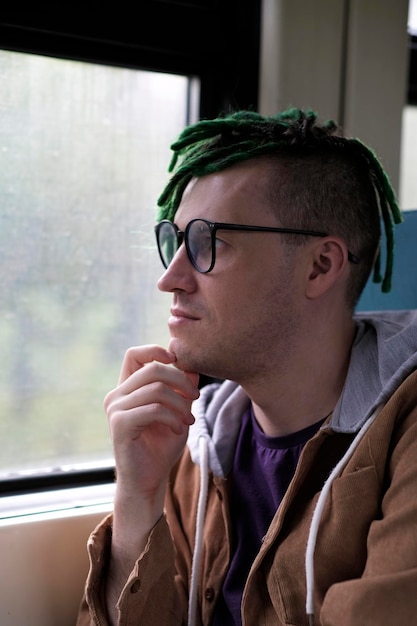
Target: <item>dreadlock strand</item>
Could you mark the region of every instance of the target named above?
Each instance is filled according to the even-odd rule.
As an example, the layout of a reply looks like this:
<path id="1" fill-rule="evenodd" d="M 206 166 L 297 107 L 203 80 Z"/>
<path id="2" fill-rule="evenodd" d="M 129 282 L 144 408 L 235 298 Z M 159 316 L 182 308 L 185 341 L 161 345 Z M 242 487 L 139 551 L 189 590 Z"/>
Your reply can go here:
<path id="1" fill-rule="evenodd" d="M 382 291 L 387 294 L 391 288 L 393 264 L 394 245 L 393 224 L 389 205 L 383 201 L 381 207 L 382 216 L 385 228 L 386 240 L 386 261 L 385 274 L 382 283 Z M 382 193 L 381 189 L 378 193 Z"/>
<path id="2" fill-rule="evenodd" d="M 376 193 L 378 206 L 381 217 L 383 221 L 386 239 L 386 263 L 384 277 L 383 281 L 380 272 L 381 256 L 380 249 L 375 262 L 373 278 L 374 282 L 382 282 L 382 292 L 387 293 L 391 290 L 393 266 L 394 254 L 394 224 L 398 224 L 402 222 L 403 218 L 393 189 L 387 174 L 383 168 L 374 151 L 357 139 L 351 139 L 350 142 L 365 159 L 367 164 Z"/>
<path id="3" fill-rule="evenodd" d="M 373 274 L 373 282 L 376 283 L 380 283 L 382 282 L 381 269 L 381 253 L 380 248 L 379 246 L 374 265 Z"/>
<path id="4" fill-rule="evenodd" d="M 237 131 L 241 128 L 247 128 L 247 119 L 241 120 L 237 118 L 236 114 L 226 118 L 217 118 L 213 120 L 203 120 L 184 129 L 176 141 L 170 146 L 174 150 L 179 151 L 191 144 L 194 144 L 207 139 L 216 137 L 224 132 L 230 135 L 233 131 Z M 257 125 L 253 119 L 252 128 L 256 128 Z M 257 116 L 261 120 L 261 116 Z"/>
<path id="5" fill-rule="evenodd" d="M 158 205 L 161 209 L 158 216 L 159 219 L 171 219 L 168 215 L 172 216 L 172 211 L 177 209 L 181 200 L 182 194 L 192 177 L 206 175 L 220 171 L 236 163 L 242 162 L 258 156 L 271 153 L 277 149 L 277 143 L 272 141 L 264 144 L 257 144 L 252 140 L 239 143 L 239 151 L 236 151 L 235 146 L 230 145 L 216 150 L 214 161 L 211 151 L 202 152 L 196 149 L 193 152 L 193 159 L 188 158 L 192 152 L 187 154 L 186 162 L 182 162 L 170 180 L 158 199 Z M 166 205 L 166 211 L 163 209 Z"/>
<path id="6" fill-rule="evenodd" d="M 242 111 L 234 113 L 227 117 L 220 117 L 213 120 L 203 120 L 184 129 L 176 141 L 172 144 L 171 149 L 180 154 L 187 150 L 188 146 L 220 135 L 231 136 L 243 129 L 246 136 L 254 136 L 259 142 L 259 135 L 267 137 L 274 131 L 274 136 L 284 135 L 290 127 L 294 126 L 296 121 L 299 127 L 298 131 L 302 130 L 300 134 L 305 135 L 307 130 L 311 131 L 317 117 L 313 111 L 303 112 L 295 108 L 283 113 L 268 117 L 263 117 L 257 113 L 249 111 Z M 313 130 L 321 132 L 325 129 L 327 134 L 333 132 L 337 125 L 332 121 L 328 121 L 323 125 L 323 129 L 319 128 Z"/>

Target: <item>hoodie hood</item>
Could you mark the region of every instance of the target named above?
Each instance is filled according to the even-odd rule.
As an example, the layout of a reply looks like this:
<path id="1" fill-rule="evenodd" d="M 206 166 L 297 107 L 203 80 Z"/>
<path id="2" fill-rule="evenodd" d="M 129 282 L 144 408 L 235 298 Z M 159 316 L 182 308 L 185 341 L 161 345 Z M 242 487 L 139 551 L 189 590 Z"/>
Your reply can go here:
<path id="1" fill-rule="evenodd" d="M 334 411 L 330 426 L 336 431 L 350 433 L 358 431 L 378 406 L 384 405 L 409 374 L 417 368 L 417 311 L 392 311 L 361 314 L 356 317 L 357 331 L 353 345 L 348 373 L 343 391 Z"/>
<path id="2" fill-rule="evenodd" d="M 323 427 L 346 433 L 356 433 L 375 411 L 377 407 L 384 405 L 393 393 L 411 372 L 417 369 L 417 311 L 412 311 L 390 311 L 359 314 L 354 317 L 357 328 L 351 354 L 351 358 L 345 385 L 333 413 L 331 421 Z M 199 439 L 203 436 L 208 443 L 208 466 L 215 476 L 224 477 L 231 471 L 235 444 L 238 434 L 241 418 L 250 401 L 243 389 L 231 380 L 206 386 L 202 389 L 200 397 L 193 405 L 193 411 L 196 421 L 190 429 L 188 445 L 193 461 L 199 465 L 200 461 Z"/>
<path id="3" fill-rule="evenodd" d="M 209 385 L 201 390 L 200 396 L 193 406 L 193 413 L 196 421 L 190 428 L 188 440 L 188 445 L 193 462 L 200 465 L 200 452 L 199 441 L 202 436 L 206 439 L 208 447 L 208 461 L 209 467 L 215 476 L 226 477 L 232 466 L 234 449 L 239 430 L 242 415 L 251 402 L 242 387 L 231 381 L 226 381 Z"/>

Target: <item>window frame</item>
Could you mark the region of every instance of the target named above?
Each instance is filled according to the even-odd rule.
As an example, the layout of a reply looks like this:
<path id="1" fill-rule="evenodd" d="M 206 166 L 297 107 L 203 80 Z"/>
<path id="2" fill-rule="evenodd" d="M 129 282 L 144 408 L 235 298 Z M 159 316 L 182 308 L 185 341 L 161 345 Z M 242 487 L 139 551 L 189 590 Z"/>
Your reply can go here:
<path id="1" fill-rule="evenodd" d="M 230 0 L 226 3 L 216 0 L 142 0 L 139 16 L 129 2 L 122 0 L 117 6 L 117 14 L 114 5 L 101 6 L 96 2 L 78 7 L 68 3 L 64 5 L 46 2 L 37 3 L 35 9 L 30 3 L 18 2 L 3 9 L 0 24 L 0 49 L 128 68 L 178 74 L 199 78 L 200 87 L 199 118 L 207 118 L 232 109 L 245 108 L 257 109 L 258 99 L 261 0 Z M 110 483 L 114 482 L 114 466 L 89 467 L 15 476 L 0 481 L 0 494 L 10 496 Z"/>
<path id="2" fill-rule="evenodd" d="M 260 43 L 261 0 L 152 0 L 142 0 L 139 13 L 128 0 L 120 0 L 116 12 L 114 6 L 95 2 L 81 7 L 44 2 L 37 3 L 35 10 L 29 3 L 19 2 L 3 10 L 0 22 L 0 48 L 131 68 L 181 74 L 199 77 L 201 87 L 200 118 L 211 117 L 233 108 L 257 108 L 258 98 Z"/>
<path id="3" fill-rule="evenodd" d="M 417 105 L 417 35 L 411 34 L 409 32 L 408 38 L 409 56 L 408 79 L 407 92 L 407 96 L 406 100 L 408 105 Z"/>

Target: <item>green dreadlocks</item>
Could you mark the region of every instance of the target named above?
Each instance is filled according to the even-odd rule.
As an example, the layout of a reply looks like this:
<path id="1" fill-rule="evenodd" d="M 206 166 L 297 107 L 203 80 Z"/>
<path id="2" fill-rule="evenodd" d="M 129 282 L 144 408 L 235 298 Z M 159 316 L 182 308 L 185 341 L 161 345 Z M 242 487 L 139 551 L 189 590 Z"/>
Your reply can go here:
<path id="1" fill-rule="evenodd" d="M 382 283 L 382 292 L 390 291 L 393 265 L 394 237 L 394 225 L 402 222 L 402 216 L 393 190 L 387 175 L 373 151 L 357 139 L 342 137 L 336 124 L 332 120 L 322 124 L 317 124 L 317 115 L 313 112 L 294 108 L 266 118 L 253 111 L 241 111 L 222 116 L 212 120 L 204 120 L 186 128 L 172 145 L 173 156 L 169 168 L 173 175 L 158 200 L 160 209 L 158 219 L 173 219 L 178 208 L 184 191 L 191 178 L 204 176 L 225 169 L 236 163 L 266 155 L 279 155 L 283 161 L 292 155 L 300 157 L 325 151 L 353 156 L 357 160 L 361 162 L 375 193 L 378 212 L 385 228 L 387 249 L 385 274 Z M 381 282 L 380 267 L 381 259 L 379 250 L 374 266 L 374 282 Z"/>

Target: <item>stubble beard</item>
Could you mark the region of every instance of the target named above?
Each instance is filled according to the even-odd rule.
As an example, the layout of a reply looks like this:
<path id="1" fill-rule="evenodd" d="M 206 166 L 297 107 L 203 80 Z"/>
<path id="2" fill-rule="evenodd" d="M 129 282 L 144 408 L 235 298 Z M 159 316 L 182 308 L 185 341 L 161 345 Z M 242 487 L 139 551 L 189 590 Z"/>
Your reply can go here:
<path id="1" fill-rule="evenodd" d="M 232 340 L 229 335 L 227 341 L 211 342 L 209 349 L 197 343 L 190 347 L 183 341 L 174 337 L 170 340 L 169 348 L 176 356 L 177 360 L 175 364 L 181 370 L 205 375 L 212 378 L 231 380 L 245 387 L 253 384 L 256 379 L 269 378 L 272 371 L 277 378 L 284 372 L 291 354 L 295 349 L 297 338 L 297 319 L 295 313 L 284 320 L 270 319 L 259 332 L 253 334 L 248 331 L 235 335 Z"/>
<path id="2" fill-rule="evenodd" d="M 224 368 L 218 357 L 213 358 L 212 354 L 213 350 L 209 350 L 210 354 L 202 352 L 197 345 L 191 349 L 186 346 L 184 342 L 174 337 L 172 337 L 168 348 L 176 357 L 175 366 L 183 371 L 192 372 L 205 375 L 214 378 L 226 379 Z"/>

